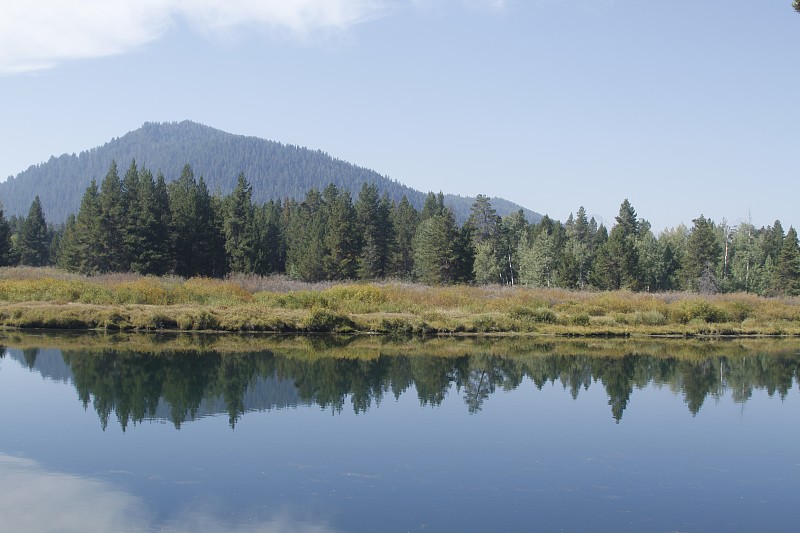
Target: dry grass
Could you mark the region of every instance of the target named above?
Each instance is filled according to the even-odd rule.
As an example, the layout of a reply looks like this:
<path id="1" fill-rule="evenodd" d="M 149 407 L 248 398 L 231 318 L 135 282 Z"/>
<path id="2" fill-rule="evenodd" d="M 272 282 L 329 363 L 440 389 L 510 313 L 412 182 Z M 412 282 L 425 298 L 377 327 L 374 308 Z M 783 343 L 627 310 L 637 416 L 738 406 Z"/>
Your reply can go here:
<path id="1" fill-rule="evenodd" d="M 402 335 L 432 333 L 536 333 L 563 335 L 753 335 L 800 335 L 800 298 L 764 298 L 748 294 L 705 296 L 687 293 L 578 292 L 559 289 L 533 289 L 522 287 L 429 286 L 392 281 L 372 283 L 311 284 L 293 281 L 281 276 L 261 277 L 236 275 L 223 280 L 201 278 L 156 277 L 121 274 L 87 277 L 51 269 L 0 268 L 0 324 L 11 327 L 214 330 L 237 331 L 361 331 Z"/>

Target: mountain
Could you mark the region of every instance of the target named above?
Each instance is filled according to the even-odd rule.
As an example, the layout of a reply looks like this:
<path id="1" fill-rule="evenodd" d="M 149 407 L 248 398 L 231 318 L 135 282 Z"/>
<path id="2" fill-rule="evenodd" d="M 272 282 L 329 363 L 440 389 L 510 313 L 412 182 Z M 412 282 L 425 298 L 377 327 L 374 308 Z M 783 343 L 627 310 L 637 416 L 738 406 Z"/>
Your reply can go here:
<path id="1" fill-rule="evenodd" d="M 357 197 L 363 183 L 374 183 L 394 201 L 399 201 L 404 194 L 417 209 L 422 207 L 426 193 L 412 189 L 376 172 L 335 158 L 323 152 L 253 137 L 232 134 L 190 121 L 175 123 L 146 123 L 140 128 L 93 149 L 70 155 L 53 156 L 46 162 L 33 166 L 0 184 L 0 196 L 6 216 L 26 215 L 35 196 L 39 194 L 48 222 L 62 223 L 70 213 L 78 212 L 83 193 L 93 177 L 100 183 L 108 170 L 111 160 L 115 160 L 122 176 L 132 160 L 156 173 L 161 170 L 168 181 L 176 179 L 187 162 L 191 165 L 196 177 L 203 176 L 210 190 L 228 194 L 234 189 L 238 175 L 243 172 L 253 187 L 253 202 L 260 203 L 273 199 L 295 198 L 301 200 L 312 187 L 322 189 L 331 183 Z M 445 203 L 453 209 L 459 222 L 466 220 L 474 198 L 446 194 Z M 493 197 L 492 204 L 501 216 L 522 208 L 507 200 Z M 541 215 L 525 209 L 526 219 L 536 223 Z"/>

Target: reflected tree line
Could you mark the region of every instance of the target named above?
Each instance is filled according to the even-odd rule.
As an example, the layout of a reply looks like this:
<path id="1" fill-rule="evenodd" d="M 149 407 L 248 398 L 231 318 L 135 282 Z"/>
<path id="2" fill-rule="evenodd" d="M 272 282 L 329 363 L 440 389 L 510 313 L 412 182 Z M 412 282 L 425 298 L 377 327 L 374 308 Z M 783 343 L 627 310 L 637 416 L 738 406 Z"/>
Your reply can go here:
<path id="1" fill-rule="evenodd" d="M 385 355 L 369 358 L 342 358 L 287 355 L 270 351 L 253 353 L 185 352 L 148 353 L 107 350 L 62 350 L 63 361 L 70 367 L 78 394 L 85 407 L 94 406 L 104 429 L 114 415 L 123 428 L 152 418 L 169 418 L 176 427 L 199 416 L 227 412 L 232 428 L 246 411 L 290 407 L 300 403 L 313 405 L 338 413 L 350 405 L 356 413 L 365 412 L 388 397 L 395 399 L 415 391 L 421 406 L 439 406 L 448 395 L 461 395 L 470 413 L 477 413 L 496 391 L 518 389 L 527 378 L 538 390 L 550 384 L 563 387 L 575 400 L 593 385 L 604 386 L 613 418 L 619 423 L 635 389 L 663 385 L 682 397 L 692 415 L 697 414 L 708 398 L 718 399 L 728 391 L 735 402 L 746 402 L 756 389 L 784 398 L 800 378 L 800 353 L 793 349 L 745 355 L 685 357 L 639 354 L 606 356 L 600 355 L 538 354 L 506 357 L 477 353 L 459 356 Z M 25 349 L 24 362 L 35 370 L 37 349 Z"/>

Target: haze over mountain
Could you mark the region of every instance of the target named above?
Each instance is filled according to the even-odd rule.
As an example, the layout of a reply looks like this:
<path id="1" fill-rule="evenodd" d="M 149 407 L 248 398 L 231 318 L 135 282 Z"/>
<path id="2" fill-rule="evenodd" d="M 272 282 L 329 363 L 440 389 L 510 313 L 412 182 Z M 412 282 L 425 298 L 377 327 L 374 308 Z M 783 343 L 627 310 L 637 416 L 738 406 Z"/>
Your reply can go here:
<path id="1" fill-rule="evenodd" d="M 381 193 L 387 193 L 392 200 L 398 201 L 405 195 L 416 208 L 421 209 L 427 192 L 417 191 L 374 171 L 332 157 L 325 152 L 252 137 L 232 134 L 190 121 L 176 123 L 146 123 L 141 127 L 103 145 L 77 154 L 53 156 L 46 162 L 33 166 L 0 184 L 0 196 L 6 216 L 26 215 L 33 199 L 38 193 L 48 222 L 59 224 L 70 214 L 78 211 L 82 195 L 93 178 L 100 183 L 107 172 L 111 161 L 115 160 L 122 176 L 132 160 L 154 172 L 163 172 L 167 181 L 176 180 L 185 164 L 191 164 L 196 177 L 203 176 L 210 190 L 228 194 L 233 190 L 238 175 L 243 172 L 253 187 L 253 202 L 260 203 L 273 199 L 293 198 L 302 200 L 313 186 L 321 189 L 332 183 L 356 197 L 364 182 L 375 183 Z M 459 224 L 466 220 L 474 198 L 447 194 L 444 203 L 453 209 Z M 492 204 L 500 215 L 506 215 L 522 207 L 507 200 L 493 197 Z M 541 215 L 525 208 L 526 219 L 537 222 Z"/>

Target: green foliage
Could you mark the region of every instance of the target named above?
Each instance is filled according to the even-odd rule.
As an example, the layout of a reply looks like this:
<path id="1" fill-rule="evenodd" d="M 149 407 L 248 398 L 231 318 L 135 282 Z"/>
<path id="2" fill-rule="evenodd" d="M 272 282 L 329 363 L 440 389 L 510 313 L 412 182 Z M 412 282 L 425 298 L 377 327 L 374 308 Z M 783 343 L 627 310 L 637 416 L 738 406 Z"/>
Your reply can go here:
<path id="1" fill-rule="evenodd" d="M 693 227 L 686 243 L 686 253 L 683 263 L 681 273 L 687 287 L 699 292 L 710 293 L 717 292 L 717 283 L 715 272 L 722 250 L 716 236 L 714 222 L 702 216 L 693 220 Z"/>
<path id="2" fill-rule="evenodd" d="M 243 174 L 239 174 L 235 190 L 224 200 L 224 221 L 223 232 L 225 239 L 224 250 L 229 262 L 230 268 L 233 272 L 248 273 L 253 272 L 255 264 L 256 244 L 256 230 L 254 220 L 254 212 L 252 202 L 252 188 Z"/>
<path id="3" fill-rule="evenodd" d="M 487 284 L 498 283 L 502 280 L 501 273 L 501 268 L 495 247 L 489 242 L 482 242 L 474 245 L 475 251 L 473 267 L 473 277 L 475 282 L 481 284 Z"/>
<path id="4" fill-rule="evenodd" d="M 393 236 L 390 261 L 389 275 L 401 279 L 410 279 L 413 274 L 413 239 L 418 225 L 419 215 L 417 211 L 404 196 L 399 203 L 393 206 L 390 216 L 393 229 Z"/>
<path id="5" fill-rule="evenodd" d="M 557 319 L 556 313 L 549 309 L 545 308 L 516 307 L 510 311 L 511 318 L 518 320 L 552 324 L 556 323 Z"/>
<path id="6" fill-rule="evenodd" d="M 783 241 L 780 253 L 772 274 L 770 292 L 775 295 L 795 296 L 800 295 L 800 247 L 798 247 L 798 236 L 796 230 L 791 226 Z"/>
<path id="7" fill-rule="evenodd" d="M 15 259 L 12 247 L 11 234 L 11 228 L 5 216 L 3 209 L 0 206 L 0 266 L 8 266 L 14 263 L 14 259 Z"/>
<path id="8" fill-rule="evenodd" d="M 389 269 L 390 253 L 390 245 L 392 238 L 393 230 L 391 225 L 388 198 L 383 201 L 379 198 L 379 192 L 376 185 L 365 183 L 362 187 L 355 205 L 356 219 L 356 232 L 360 240 L 360 253 L 358 259 L 358 273 L 360 279 L 375 279 L 384 277 Z"/>
<path id="9" fill-rule="evenodd" d="M 678 305 L 672 307 L 670 311 L 672 319 L 682 324 L 687 324 L 692 320 L 697 319 L 709 323 L 716 323 L 725 322 L 728 318 L 727 314 L 723 308 L 708 301 L 704 300 L 688 300 L 682 302 Z"/>
<path id="10" fill-rule="evenodd" d="M 340 314 L 324 309 L 312 309 L 309 314 L 305 322 L 305 329 L 311 332 L 343 332 L 352 331 L 355 326 L 354 322 L 344 315 Z"/>
<path id="11" fill-rule="evenodd" d="M 414 279 L 430 284 L 526 285 L 545 288 L 663 291 L 683 289 L 706 293 L 740 291 L 791 296 L 800 292 L 796 232 L 785 237 L 780 221 L 760 230 L 747 223 L 734 228 L 699 217 L 690 231 L 681 225 L 655 236 L 626 199 L 610 233 L 593 219 L 588 220 L 583 206 L 563 224 L 546 216 L 537 224 L 529 225 L 520 210 L 501 220 L 491 199 L 480 195 L 473 203 L 470 218 L 460 227 L 443 194 L 428 193 L 420 214 L 407 198 L 395 203 L 374 184 L 364 183 L 354 206 L 349 191 L 331 183 L 322 192 L 312 187 L 302 203 L 289 199 L 284 202 L 253 203 L 254 188 L 240 172 L 234 191 L 230 195 L 210 194 L 203 176 L 196 180 L 192 168 L 185 164 L 178 179 L 168 185 L 162 173 L 154 181 L 151 172 L 132 161 L 122 181 L 113 161 L 99 189 L 93 181 L 84 193 L 80 211 L 60 228 L 46 227 L 40 204 L 27 217 L 12 217 L 7 221 L 11 236 L 6 241 L 0 211 L 0 263 L 15 263 L 18 256 L 32 263 L 30 236 L 35 233 L 44 256 L 34 264 L 45 264 L 52 260 L 66 270 L 94 275 L 110 272 L 134 272 L 142 274 L 221 277 L 232 271 L 237 275 L 288 274 L 292 279 L 305 282 L 357 280 Z M 11 242 L 12 254 L 4 254 L 2 241 Z"/>
<path id="12" fill-rule="evenodd" d="M 451 212 L 446 209 L 440 214 L 436 214 L 422 220 L 419 225 L 413 241 L 415 277 L 422 282 L 435 285 L 457 281 L 458 272 L 458 251 L 456 245 L 458 235 L 455 221 Z"/>
<path id="13" fill-rule="evenodd" d="M 593 280 L 596 285 L 602 289 L 617 290 L 625 288 L 634 290 L 639 288 L 641 276 L 639 262 L 639 256 L 636 244 L 639 234 L 639 221 L 633 207 L 626 198 L 621 205 L 619 214 L 616 218 L 616 224 L 612 229 L 607 241 L 599 248 L 597 258 L 594 265 Z"/>
<path id="14" fill-rule="evenodd" d="M 24 265 L 35 266 L 43 266 L 49 264 L 49 245 L 50 241 L 47 226 L 38 195 L 32 203 L 27 217 L 22 228 L 17 245 L 20 263 Z"/>
<path id="15" fill-rule="evenodd" d="M 350 194 L 346 192 L 340 193 L 334 185 L 329 185 L 323 193 L 328 214 L 325 230 L 324 241 L 326 253 L 323 262 L 326 278 L 334 280 L 343 280 L 354 279 L 359 265 L 359 251 L 358 240 L 359 232 L 352 231 L 356 226 L 357 215 L 352 203 Z"/>
<path id="16" fill-rule="evenodd" d="M 325 245 L 325 239 L 327 219 L 322 197 L 317 189 L 311 189 L 307 194 L 304 202 L 291 211 L 287 234 L 286 272 L 291 277 L 307 281 L 320 281 L 326 279 L 325 258 L 327 251 Z"/>

